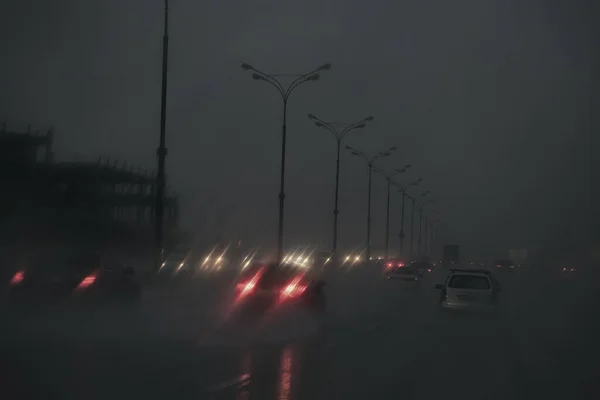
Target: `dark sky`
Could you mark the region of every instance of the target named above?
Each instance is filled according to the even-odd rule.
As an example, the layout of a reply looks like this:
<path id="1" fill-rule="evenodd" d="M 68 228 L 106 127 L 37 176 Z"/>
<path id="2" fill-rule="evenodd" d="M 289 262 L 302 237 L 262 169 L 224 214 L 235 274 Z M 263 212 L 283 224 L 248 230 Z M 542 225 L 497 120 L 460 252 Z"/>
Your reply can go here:
<path id="1" fill-rule="evenodd" d="M 289 103 L 286 243 L 330 243 L 335 151 L 334 140 L 327 131 L 313 127 L 306 116 L 309 111 L 326 120 L 351 122 L 373 114 L 377 120 L 366 129 L 348 135 L 348 143 L 371 154 L 395 144 L 399 151 L 379 165 L 390 170 L 411 162 L 414 168 L 399 181 L 425 179 L 419 190 L 430 189 L 439 200 L 440 214 L 445 222 L 445 240 L 462 244 L 475 255 L 501 254 L 509 247 L 540 247 L 560 244 L 589 211 L 589 159 L 592 62 L 595 42 L 593 1 L 490 0 L 330 1 L 215 1 L 171 0 L 171 38 L 167 125 L 169 186 L 181 195 L 185 226 L 200 230 L 206 220 L 217 226 L 223 220 L 228 229 L 267 242 L 274 239 L 276 226 L 281 114 L 281 101 L 273 87 L 254 80 L 238 66 L 244 61 L 270 73 L 301 73 L 329 61 L 333 66 L 319 82 L 304 84 L 293 93 Z M 162 8 L 161 0 L 18 0 L 0 5 L 0 118 L 13 125 L 55 126 L 57 158 L 91 160 L 104 155 L 154 169 L 159 126 Z M 343 247 L 356 246 L 364 242 L 366 210 L 366 166 L 345 152 L 342 159 L 340 238 Z M 385 201 L 384 181 L 377 176 L 374 182 L 373 244 L 380 248 L 383 242 Z M 399 195 L 393 193 L 392 233 L 399 233 Z"/>

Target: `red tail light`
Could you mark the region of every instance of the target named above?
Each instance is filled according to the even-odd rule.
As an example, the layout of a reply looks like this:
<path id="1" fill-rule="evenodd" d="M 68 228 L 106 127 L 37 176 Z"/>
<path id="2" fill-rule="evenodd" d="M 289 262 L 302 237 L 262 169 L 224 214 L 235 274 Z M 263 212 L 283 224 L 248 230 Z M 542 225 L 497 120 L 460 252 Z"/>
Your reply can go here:
<path id="1" fill-rule="evenodd" d="M 404 267 L 404 264 L 405 263 L 401 262 L 400 263 L 399 262 L 397 266 L 400 267 Z"/>
<path id="2" fill-rule="evenodd" d="M 83 289 L 87 288 L 92 285 L 95 281 L 96 280 L 96 276 L 92 274 L 85 277 L 80 283 L 77 288 L 79 289 Z"/>
<path id="3" fill-rule="evenodd" d="M 255 282 L 251 280 L 252 281 L 246 282 L 248 283 L 238 284 L 237 286 L 238 290 L 242 291 L 241 292 L 240 295 L 245 295 L 253 291 L 255 287 Z"/>
<path id="4" fill-rule="evenodd" d="M 301 279 L 301 277 L 296 277 L 286 286 L 282 289 L 281 293 L 282 297 L 295 297 L 300 295 L 306 290 L 306 286 L 300 283 Z"/>
<path id="5" fill-rule="evenodd" d="M 24 273 L 23 271 L 19 271 L 12 277 L 11 282 L 12 285 L 16 285 L 20 283 L 24 280 Z"/>
<path id="6" fill-rule="evenodd" d="M 392 267 L 394 265 L 390 262 L 389 262 L 385 265 L 388 267 Z"/>
<path id="7" fill-rule="evenodd" d="M 262 267 L 249 281 L 242 283 L 237 284 L 236 287 L 240 292 L 240 297 L 248 294 L 252 292 L 255 288 L 257 283 L 261 276 L 263 272 L 263 271 Z"/>
<path id="8" fill-rule="evenodd" d="M 431 269 L 427 269 L 427 272 L 431 272 L 432 270 Z"/>

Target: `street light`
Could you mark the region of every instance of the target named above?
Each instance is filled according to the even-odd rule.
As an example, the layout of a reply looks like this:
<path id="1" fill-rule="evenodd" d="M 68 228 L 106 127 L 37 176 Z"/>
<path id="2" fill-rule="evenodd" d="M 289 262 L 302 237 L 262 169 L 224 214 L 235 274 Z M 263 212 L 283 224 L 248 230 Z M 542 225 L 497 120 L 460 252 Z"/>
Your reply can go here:
<path id="1" fill-rule="evenodd" d="M 263 81 L 268 83 L 275 87 L 281 96 L 283 103 L 282 145 L 281 152 L 281 162 L 280 183 L 279 204 L 278 237 L 277 262 L 281 262 L 283 250 L 283 226 L 284 210 L 285 188 L 285 165 L 286 143 L 287 127 L 286 129 L 287 115 L 287 105 L 289 97 L 294 89 L 305 82 L 316 81 L 321 77 L 318 72 L 330 70 L 331 64 L 327 63 L 314 70 L 304 74 L 287 74 L 278 76 L 292 76 L 296 78 L 285 88 L 275 77 L 279 75 L 265 73 L 258 70 L 246 63 L 242 63 L 241 68 L 248 71 L 253 71 L 252 78 L 256 80 Z"/>
<path id="2" fill-rule="evenodd" d="M 426 205 L 434 202 L 438 200 L 436 199 L 430 199 L 430 200 L 423 202 L 420 207 L 419 224 L 419 230 L 418 249 L 418 253 L 419 257 L 422 256 L 422 249 L 421 245 L 422 241 L 422 228 L 423 210 Z M 429 190 L 422 192 L 421 197 L 423 197 L 427 196 L 430 192 Z"/>
<path id="3" fill-rule="evenodd" d="M 366 123 L 374 120 L 374 116 L 369 116 L 359 121 L 352 123 L 346 123 L 326 122 L 312 114 L 308 114 L 308 118 L 314 121 L 315 125 L 329 130 L 335 137 L 337 144 L 336 172 L 335 179 L 334 219 L 333 232 L 332 257 L 336 260 L 338 223 L 338 217 L 339 211 L 338 207 L 339 191 L 340 156 L 340 150 L 344 137 L 351 131 L 357 129 L 362 129 L 366 127 Z M 335 126 L 340 125 L 344 127 L 340 131 Z"/>
<path id="4" fill-rule="evenodd" d="M 371 238 L 370 240 L 371 232 L 371 191 L 372 173 L 373 167 L 375 162 L 384 157 L 390 156 L 392 151 L 396 150 L 396 147 L 394 146 L 384 151 L 380 152 L 369 158 L 366 154 L 349 146 L 345 146 L 352 154 L 361 158 L 366 162 L 369 170 L 368 179 L 368 199 L 367 222 L 367 232 L 366 255 L 366 260 L 369 261 L 371 253 Z"/>
<path id="5" fill-rule="evenodd" d="M 410 183 L 403 188 L 401 187 L 399 190 L 400 193 L 402 193 L 402 198 L 401 221 L 401 227 L 399 236 L 400 240 L 400 256 L 404 257 L 403 247 L 403 243 L 405 235 L 404 230 L 404 226 L 405 204 L 405 198 L 413 199 L 406 194 L 406 190 L 410 187 L 416 186 L 424 180 L 420 178 Z M 411 235 L 411 253 L 412 251 L 412 233 Z"/>
<path id="6" fill-rule="evenodd" d="M 384 176 L 386 180 L 387 184 L 387 193 L 386 216 L 386 222 L 385 245 L 385 259 L 388 260 L 389 244 L 389 225 L 390 203 L 390 187 L 392 183 L 392 178 L 398 174 L 406 172 L 411 166 L 411 164 L 406 164 L 403 168 L 397 169 L 391 172 L 392 173 L 387 173 L 381 169 L 375 167 L 374 170 Z"/>
<path id="7" fill-rule="evenodd" d="M 164 201 L 166 181 L 165 174 L 165 161 L 167 152 L 166 143 L 166 104 L 168 69 L 168 0 L 164 0 L 164 25 L 162 57 L 162 73 L 161 96 L 161 110 L 160 123 L 159 146 L 157 150 L 158 164 L 156 180 L 155 217 L 155 232 L 156 248 L 155 267 L 157 271 L 162 264 L 163 252 L 163 237 L 164 215 Z"/>

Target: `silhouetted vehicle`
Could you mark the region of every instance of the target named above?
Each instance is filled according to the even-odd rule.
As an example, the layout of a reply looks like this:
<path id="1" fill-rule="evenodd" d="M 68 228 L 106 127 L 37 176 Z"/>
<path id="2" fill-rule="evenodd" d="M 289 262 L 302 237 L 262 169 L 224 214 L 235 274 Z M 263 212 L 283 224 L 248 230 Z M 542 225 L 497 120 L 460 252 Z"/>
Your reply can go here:
<path id="1" fill-rule="evenodd" d="M 405 262 L 401 259 L 397 258 L 391 258 L 387 260 L 386 260 L 385 264 L 384 273 L 386 273 L 394 270 L 397 268 L 403 267 L 405 266 Z"/>
<path id="2" fill-rule="evenodd" d="M 498 295 L 501 290 L 500 284 L 490 272 L 486 270 L 476 269 L 450 269 L 450 273 L 447 278 L 445 284 L 436 284 L 435 287 L 441 290 L 440 301 L 441 307 L 445 309 L 486 309 L 493 308 L 496 304 Z"/>
<path id="3" fill-rule="evenodd" d="M 397 267 L 387 272 L 386 273 L 386 279 L 393 280 L 399 280 L 405 282 L 414 283 L 418 283 L 422 277 L 418 273 L 416 269 L 408 267 Z"/>
<path id="4" fill-rule="evenodd" d="M 235 297 L 236 305 L 244 310 L 262 313 L 274 308 L 293 306 L 305 306 L 311 311 L 319 312 L 325 310 L 326 302 L 324 290 L 325 282 L 310 277 L 307 269 L 300 268 L 294 265 L 273 263 L 256 263 L 248 267 L 241 275 L 235 287 Z"/>
<path id="5" fill-rule="evenodd" d="M 414 261 L 408 266 L 411 268 L 417 271 L 417 275 L 422 276 L 426 273 L 428 273 L 432 272 L 433 268 L 433 264 L 431 262 L 425 261 Z"/>
<path id="6" fill-rule="evenodd" d="M 78 303 L 99 301 L 104 302 L 112 300 L 119 301 L 137 302 L 141 296 L 141 287 L 137 281 L 134 269 L 115 261 L 110 261 L 101 257 L 98 253 L 85 251 L 51 251 L 34 254 L 27 263 L 16 270 L 10 280 L 8 290 L 8 300 L 10 304 L 41 304 L 56 301 L 76 302 Z"/>

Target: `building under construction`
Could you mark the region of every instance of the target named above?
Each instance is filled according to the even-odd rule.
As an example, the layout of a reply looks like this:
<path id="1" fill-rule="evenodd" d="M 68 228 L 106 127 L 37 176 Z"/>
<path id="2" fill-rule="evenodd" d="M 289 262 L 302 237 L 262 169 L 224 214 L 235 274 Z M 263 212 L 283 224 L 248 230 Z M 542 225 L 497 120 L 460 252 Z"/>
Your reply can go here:
<path id="1" fill-rule="evenodd" d="M 152 245 L 155 209 L 155 178 L 150 174 L 123 164 L 118 165 L 105 158 L 90 162 L 55 162 L 52 149 L 53 130 L 42 132 L 29 130 L 22 132 L 9 131 L 4 125 L 0 131 L 0 180 L 2 187 L 0 199 L 0 246 L 14 246 L 18 243 L 26 246 L 56 240 L 85 240 L 109 247 L 118 246 L 134 248 L 147 248 Z M 178 219 L 178 203 L 175 197 L 167 196 L 165 203 L 165 229 L 168 236 L 175 231 Z"/>

